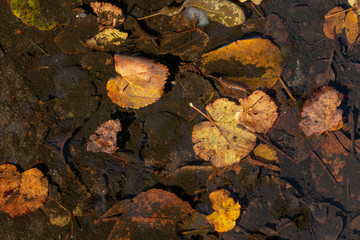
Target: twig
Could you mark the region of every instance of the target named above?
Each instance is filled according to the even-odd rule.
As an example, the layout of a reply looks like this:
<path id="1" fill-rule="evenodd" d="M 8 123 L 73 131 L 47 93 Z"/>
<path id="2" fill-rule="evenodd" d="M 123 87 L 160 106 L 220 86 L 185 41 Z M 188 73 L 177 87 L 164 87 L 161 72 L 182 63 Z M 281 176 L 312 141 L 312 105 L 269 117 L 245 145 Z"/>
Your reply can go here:
<path id="1" fill-rule="evenodd" d="M 279 77 L 279 81 L 282 85 L 285 90 L 289 96 L 293 101 L 296 101 L 295 97 L 293 96 L 290 90 L 286 85 L 284 81 L 283 81 L 281 77 Z"/>
<path id="2" fill-rule="evenodd" d="M 342 13 L 345 13 L 352 10 L 356 9 L 356 7 L 352 7 L 352 8 L 347 9 L 337 12 L 327 15 L 324 16 L 325 19 L 338 15 Z"/>
<path id="3" fill-rule="evenodd" d="M 310 151 L 313 155 L 320 163 L 330 176 L 331 178 L 334 182 L 336 184 L 338 183 L 335 177 L 334 176 L 325 165 L 321 158 L 312 150 L 310 148 Z"/>
<path id="4" fill-rule="evenodd" d="M 252 2 L 251 5 L 253 8 L 262 19 L 266 19 L 265 18 L 256 8 Z"/>
<path id="5" fill-rule="evenodd" d="M 47 52 L 34 42 L 30 39 L 26 37 L 24 38 L 26 39 L 33 45 L 46 55 L 49 54 Z"/>

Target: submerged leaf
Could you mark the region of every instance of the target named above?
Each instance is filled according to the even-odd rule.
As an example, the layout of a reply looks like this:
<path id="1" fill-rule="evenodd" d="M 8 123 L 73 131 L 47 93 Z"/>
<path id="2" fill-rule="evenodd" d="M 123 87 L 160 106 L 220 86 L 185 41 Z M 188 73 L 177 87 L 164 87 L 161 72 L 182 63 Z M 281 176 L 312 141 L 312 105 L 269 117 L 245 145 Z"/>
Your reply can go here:
<path id="1" fill-rule="evenodd" d="M 241 7 L 235 4 L 230 1 L 224 0 L 218 1 L 220 0 L 187 0 L 179 7 L 165 7 L 157 13 L 143 18 L 151 17 L 157 15 L 161 15 L 172 16 L 181 12 L 185 8 L 190 7 L 194 7 L 205 13 L 210 20 L 218 22 L 228 27 L 233 27 L 242 24 L 245 20 L 245 15 Z"/>
<path id="2" fill-rule="evenodd" d="M 240 216 L 240 212 L 241 206 L 233 200 L 230 196 L 230 192 L 224 189 L 223 189 L 210 193 L 209 197 L 212 203 L 213 209 L 216 211 L 206 217 L 208 221 L 213 227 L 217 232 L 225 232 L 229 231 L 235 227 L 236 223 L 236 219 Z"/>
<path id="3" fill-rule="evenodd" d="M 90 5 L 94 12 L 98 17 L 98 22 L 103 25 L 108 26 L 112 26 L 114 27 L 119 25 L 123 23 L 125 19 L 125 17 L 123 14 L 122 9 L 116 6 L 109 3 L 99 2 L 91 2 Z"/>
<path id="4" fill-rule="evenodd" d="M 48 195 L 48 181 L 44 175 L 41 171 L 35 168 L 30 169 L 20 174 L 17 170 L 15 166 L 11 164 L 4 164 L 0 166 L 0 210 L 7 213 L 12 217 L 18 217 L 25 214 L 35 211 L 43 205 Z"/>
<path id="5" fill-rule="evenodd" d="M 168 68 L 165 66 L 152 60 L 143 58 L 120 55 L 115 55 L 115 70 L 121 75 L 109 79 L 106 87 L 108 91 L 108 96 L 113 102 L 122 107 L 128 107 L 136 109 L 143 107 L 155 102 L 161 97 L 167 76 L 169 75 Z"/>
<path id="6" fill-rule="evenodd" d="M 107 28 L 93 37 L 87 40 L 84 44 L 86 47 L 97 50 L 104 51 L 116 51 L 120 45 L 124 43 L 128 36 L 128 33 L 119 31 L 119 30 L 112 28 Z"/>
<path id="7" fill-rule="evenodd" d="M 256 138 L 254 135 L 238 127 L 236 122 L 234 119 L 235 113 L 241 110 L 241 107 L 237 106 L 235 103 L 224 98 L 217 100 L 211 104 L 207 105 L 206 109 L 217 126 L 215 126 L 208 121 L 197 124 L 193 129 L 192 138 L 194 152 L 206 161 L 210 161 L 216 167 L 221 167 L 234 164 L 234 163 L 238 162 L 249 154 L 255 146 Z"/>
<path id="8" fill-rule="evenodd" d="M 343 125 L 342 114 L 342 110 L 337 108 L 340 106 L 342 98 L 342 94 L 332 88 L 328 87 L 323 89 L 318 93 L 317 93 L 313 99 L 308 99 L 304 105 L 301 115 L 301 121 L 299 125 L 302 130 L 306 136 L 319 135 L 326 131 L 332 131 L 340 129 Z"/>
<path id="9" fill-rule="evenodd" d="M 272 44 L 269 40 L 265 39 L 255 38 L 256 39 L 239 40 L 229 45 L 210 52 L 203 55 L 202 71 L 205 75 L 220 76 L 225 76 L 229 79 L 242 84 L 251 90 L 254 90 L 260 87 L 264 87 L 271 88 L 278 80 L 282 72 L 282 59 L 279 48 Z"/>
<path id="10" fill-rule="evenodd" d="M 114 153 L 117 149 L 117 135 L 120 130 L 121 132 L 121 124 L 120 120 L 109 120 L 98 127 L 94 134 L 90 136 L 90 137 L 87 143 L 87 151 L 98 152 L 104 152 L 110 154 Z"/>
<path id="11" fill-rule="evenodd" d="M 41 30 L 49 30 L 53 28 L 58 24 L 65 24 L 67 18 L 67 14 L 72 8 L 83 5 L 81 0 L 54 0 L 50 2 L 38 0 L 7 0 L 14 15 L 22 20 L 26 25 L 33 26 Z"/>

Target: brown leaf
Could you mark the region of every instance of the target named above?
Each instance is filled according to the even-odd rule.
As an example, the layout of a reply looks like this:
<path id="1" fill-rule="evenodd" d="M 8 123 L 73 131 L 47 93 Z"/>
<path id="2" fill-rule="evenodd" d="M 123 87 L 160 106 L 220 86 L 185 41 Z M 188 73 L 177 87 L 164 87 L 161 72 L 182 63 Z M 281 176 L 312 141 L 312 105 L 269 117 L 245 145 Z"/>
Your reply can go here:
<path id="1" fill-rule="evenodd" d="M 144 239 L 144 235 L 148 239 L 170 239 L 177 238 L 177 229 L 179 228 L 178 224 L 182 222 L 193 213 L 196 211 L 192 209 L 189 203 L 183 201 L 174 194 L 160 189 L 153 189 L 140 194 L 131 200 L 127 200 L 119 202 L 109 210 L 112 214 L 105 213 L 106 216 L 121 214 L 109 236 L 108 239 L 119 239 L 123 240 L 128 239 L 136 240 L 139 239 Z"/>
<path id="2" fill-rule="evenodd" d="M 46 179 L 41 171 L 35 168 L 30 169 L 20 174 L 17 170 L 15 166 L 11 164 L 4 164 L 0 166 L 0 210 L 7 213 L 12 217 L 18 217 L 25 214 L 35 211 L 43 205 L 48 195 L 48 180 Z"/>
<path id="3" fill-rule="evenodd" d="M 91 2 L 90 5 L 92 8 L 94 12 L 98 17 L 98 22 L 103 25 L 108 26 L 118 26 L 124 22 L 125 18 L 123 14 L 121 9 L 109 3 L 99 2 Z"/>
<path id="4" fill-rule="evenodd" d="M 121 124 L 120 120 L 110 120 L 106 122 L 99 126 L 95 132 L 95 134 L 91 135 L 87 143 L 87 151 L 98 152 L 104 152 L 110 154 L 114 153 L 118 148 L 117 147 L 117 133 L 122 130 L 121 129 Z"/>
<path id="5" fill-rule="evenodd" d="M 304 105 L 301 115 L 301 121 L 299 125 L 302 130 L 306 136 L 319 135 L 326 131 L 332 131 L 340 129 L 343 125 L 342 114 L 342 110 L 337 108 L 341 105 L 342 96 L 339 92 L 334 89 L 329 87 L 325 87 L 311 99 L 308 99 Z"/>
<path id="6" fill-rule="evenodd" d="M 161 64 L 149 59 L 119 55 L 115 55 L 115 70 L 121 75 L 109 79 L 106 87 L 108 91 L 108 95 L 113 102 L 122 107 L 128 107 L 136 109 L 146 106 L 156 101 L 161 97 L 167 76 L 169 75 L 168 68 Z"/>
<path id="7" fill-rule="evenodd" d="M 235 120 L 245 126 L 249 128 L 253 131 L 261 133 L 267 133 L 274 123 L 278 116 L 276 104 L 272 100 L 267 94 L 261 91 L 256 91 L 246 98 L 239 99 L 241 111 L 237 112 L 235 116 Z"/>

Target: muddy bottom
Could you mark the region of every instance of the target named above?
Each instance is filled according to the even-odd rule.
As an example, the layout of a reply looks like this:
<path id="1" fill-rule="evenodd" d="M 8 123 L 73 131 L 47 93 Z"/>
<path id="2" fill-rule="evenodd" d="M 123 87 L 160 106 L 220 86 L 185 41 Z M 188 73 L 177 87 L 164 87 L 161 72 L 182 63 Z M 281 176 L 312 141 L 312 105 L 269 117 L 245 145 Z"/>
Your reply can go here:
<path id="1" fill-rule="evenodd" d="M 8 163 L 14 164 L 20 172 L 33 168 L 39 169 L 49 181 L 49 194 L 44 206 L 33 212 L 14 218 L 0 211 L 0 239 L 210 239 L 360 239 L 360 181 L 358 116 L 359 108 L 360 39 L 350 45 L 344 29 L 332 39 L 326 37 L 323 30 L 326 13 L 338 5 L 338 1 L 313 0 L 305 1 L 265 0 L 259 7 L 249 3 L 237 3 L 244 11 L 247 20 L 238 26 L 228 27 L 215 21 L 203 22 L 200 14 L 197 19 L 188 19 L 181 13 L 170 16 L 160 15 L 142 20 L 137 19 L 157 12 L 165 6 L 180 6 L 183 1 L 110 1 L 124 11 L 125 22 L 114 26 L 130 35 L 123 44 L 99 50 L 87 48 L 83 42 L 95 35 L 101 27 L 89 1 L 83 1 L 83 5 L 73 2 L 52 30 L 42 30 L 26 25 L 13 14 L 6 0 L 0 0 L 0 83 L 0 142 L 1 164 Z M 263 89 L 273 100 L 277 106 L 278 117 L 271 129 L 257 139 L 256 144 L 266 144 L 277 150 L 278 162 L 270 163 L 263 159 L 256 159 L 253 153 L 234 165 L 218 168 L 194 153 L 192 138 L 194 126 L 208 119 L 189 106 L 189 102 L 205 112 L 205 106 L 219 98 L 226 98 L 236 101 L 249 95 L 242 90 L 246 85 L 234 85 L 216 79 L 228 79 L 251 72 L 252 77 L 260 77 L 266 69 L 255 69 L 253 65 L 240 66 L 226 61 L 213 63 L 212 78 L 201 69 L 202 55 L 238 40 L 251 38 L 266 38 L 279 48 L 283 59 L 281 76 L 293 96 L 293 100 L 281 83 Z M 114 54 L 151 59 L 167 67 L 169 72 L 161 98 L 150 105 L 137 109 L 121 107 L 108 98 L 106 86 L 109 79 L 117 75 L 114 64 Z M 303 104 L 325 85 L 341 93 L 342 128 L 307 137 L 299 126 Z M 225 232 L 216 231 L 204 218 L 214 212 L 209 193 L 225 188 L 242 207 L 234 227 Z M 101 125 L 110 120 L 120 121 L 121 129 L 113 137 L 114 146 L 109 153 L 89 150 L 89 140 Z M 150 218 L 142 207 L 148 203 L 153 211 L 160 204 L 147 202 L 152 189 L 161 189 L 176 196 L 176 215 L 169 206 Z M 124 205 L 121 211 L 110 218 L 101 217 L 118 202 Z M 190 220 L 179 214 L 184 208 L 197 214 Z M 50 12 L 61 7 L 55 2 L 48 1 L 46 5 Z M 350 8 L 345 0 L 340 6 L 346 9 Z"/>

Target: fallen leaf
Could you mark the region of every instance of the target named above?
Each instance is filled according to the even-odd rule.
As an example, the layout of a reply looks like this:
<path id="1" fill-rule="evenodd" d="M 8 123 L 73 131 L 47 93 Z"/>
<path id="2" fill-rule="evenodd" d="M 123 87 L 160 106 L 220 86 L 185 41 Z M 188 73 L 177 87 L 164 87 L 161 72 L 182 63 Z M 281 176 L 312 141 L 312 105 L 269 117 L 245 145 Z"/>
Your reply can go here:
<path id="1" fill-rule="evenodd" d="M 102 152 L 110 154 L 114 153 L 118 148 L 117 145 L 117 135 L 120 130 L 121 132 L 121 124 L 120 120 L 109 120 L 98 127 L 94 134 L 90 136 L 90 137 L 87 143 L 87 151 L 98 152 Z"/>
<path id="2" fill-rule="evenodd" d="M 241 206 L 230 197 L 230 192 L 224 189 L 221 189 L 210 193 L 209 197 L 212 203 L 212 207 L 216 211 L 206 217 L 208 221 L 213 227 L 217 232 L 225 232 L 229 231 L 235 227 L 236 223 L 236 219 L 240 216 L 240 212 Z"/>
<path id="3" fill-rule="evenodd" d="M 342 12 L 344 9 L 340 7 L 336 7 L 332 9 L 325 15 L 330 16 L 326 18 L 323 26 L 323 30 L 326 36 L 330 39 L 334 40 L 336 35 L 341 34 L 344 29 L 346 36 L 349 45 L 352 45 L 355 41 L 356 40 L 359 33 L 358 24 L 358 19 L 357 14 L 353 11 L 352 10 L 346 13 L 347 12 Z"/>
<path id="4" fill-rule="evenodd" d="M 311 99 L 308 99 L 305 103 L 301 115 L 301 121 L 299 125 L 302 130 L 306 136 L 319 135 L 326 131 L 332 131 L 340 129 L 343 125 L 342 114 L 342 110 L 337 108 L 340 106 L 342 98 L 342 94 L 330 87 L 325 87 Z"/>
<path id="5" fill-rule="evenodd" d="M 195 211 L 188 202 L 185 202 L 178 198 L 175 194 L 159 189 L 152 189 L 138 195 L 131 200 L 127 199 L 116 204 L 102 217 L 109 217 L 121 214 L 111 232 L 108 238 L 110 240 L 115 239 L 119 240 L 132 239 L 132 240 L 143 239 L 145 235 L 149 239 L 177 239 L 178 236 L 179 224 L 186 221 Z"/>
<path id="6" fill-rule="evenodd" d="M 102 51 L 116 51 L 120 45 L 124 43 L 128 36 L 128 33 L 119 31 L 119 30 L 112 28 L 108 28 L 98 33 L 98 34 L 91 38 L 86 41 L 85 41 L 84 45 L 89 48 Z"/>
<path id="7" fill-rule="evenodd" d="M 256 91 L 246 98 L 239 99 L 241 110 L 238 112 L 236 112 L 235 119 L 238 122 L 247 127 L 253 131 L 260 133 L 267 133 L 274 123 L 278 117 L 277 108 L 276 104 L 273 101 L 265 92 L 260 91 Z"/>
<path id="8" fill-rule="evenodd" d="M 278 80 L 282 72 L 282 59 L 279 48 L 274 45 L 267 39 L 255 38 L 254 39 L 240 40 L 205 54 L 203 56 L 202 70 L 205 75 L 220 76 L 225 76 L 229 79 L 242 84 L 251 90 L 255 90 L 260 87 L 264 87 L 271 88 Z"/>
<path id="9" fill-rule="evenodd" d="M 123 23 L 125 19 L 125 17 L 123 14 L 122 9 L 116 6 L 109 3 L 99 2 L 91 2 L 90 5 L 94 12 L 98 17 L 98 22 L 103 25 L 106 26 L 111 26 L 116 27 Z"/>
<path id="10" fill-rule="evenodd" d="M 234 164 L 234 163 L 238 162 L 249 154 L 255 146 L 256 138 L 254 135 L 238 127 L 236 122 L 234 119 L 235 113 L 241 110 L 241 107 L 236 105 L 235 103 L 224 98 L 217 100 L 211 104 L 207 105 L 206 109 L 217 126 L 207 121 L 199 123 L 194 127 L 192 135 L 192 141 L 194 144 L 193 148 L 196 155 L 199 155 L 204 161 L 210 161 L 216 167 L 221 167 Z"/>
<path id="11" fill-rule="evenodd" d="M 161 97 L 167 76 L 169 75 L 168 68 L 165 66 L 152 60 L 143 58 L 120 55 L 115 55 L 115 71 L 121 75 L 109 79 L 106 87 L 108 91 L 108 96 L 113 102 L 122 107 L 128 107 L 136 109 L 143 107 L 155 102 Z"/>
<path id="12" fill-rule="evenodd" d="M 251 0 L 252 3 L 256 5 L 260 5 L 262 2 L 262 0 Z M 243 3 L 247 1 L 250 1 L 248 0 L 238 0 Z"/>
<path id="13" fill-rule="evenodd" d="M 268 146 L 269 145 L 263 144 L 259 144 L 254 150 L 253 152 L 256 158 L 263 160 L 263 159 L 269 161 L 273 161 L 277 163 L 278 163 L 278 161 L 277 152 L 273 149 Z"/>
<path id="14" fill-rule="evenodd" d="M 230 1 L 222 0 L 224 1 L 210 0 L 185 0 L 183 4 L 179 7 L 165 7 L 155 14 L 142 18 L 142 19 L 158 15 L 172 16 L 181 12 L 185 8 L 190 7 L 194 7 L 205 13 L 210 20 L 218 22 L 228 27 L 233 27 L 241 24 L 246 20 L 245 15 L 241 7 L 235 4 Z"/>
<path id="15" fill-rule="evenodd" d="M 49 220 L 50 224 L 62 227 L 66 226 L 71 220 L 71 213 L 66 210 L 58 203 L 54 200 L 51 200 L 46 202 L 42 209 L 43 209 L 45 213 L 49 218 Z"/>
<path id="16" fill-rule="evenodd" d="M 4 164 L 0 166 L 0 210 L 7 213 L 12 217 L 18 217 L 25 214 L 35 211 L 43 205 L 48 195 L 48 181 L 40 170 L 33 168 L 26 171 L 21 174 L 17 171 L 16 166 L 9 164 Z"/>
<path id="17" fill-rule="evenodd" d="M 82 0 L 57 0 L 51 1 L 51 5 L 47 2 L 42 1 L 38 0 L 30 0 L 32 1 L 24 0 L 7 0 L 8 3 L 14 15 L 20 19 L 24 23 L 29 26 L 33 26 L 41 30 L 49 30 L 55 27 L 56 25 L 65 24 L 67 19 L 67 13 L 75 6 L 82 6 Z"/>

